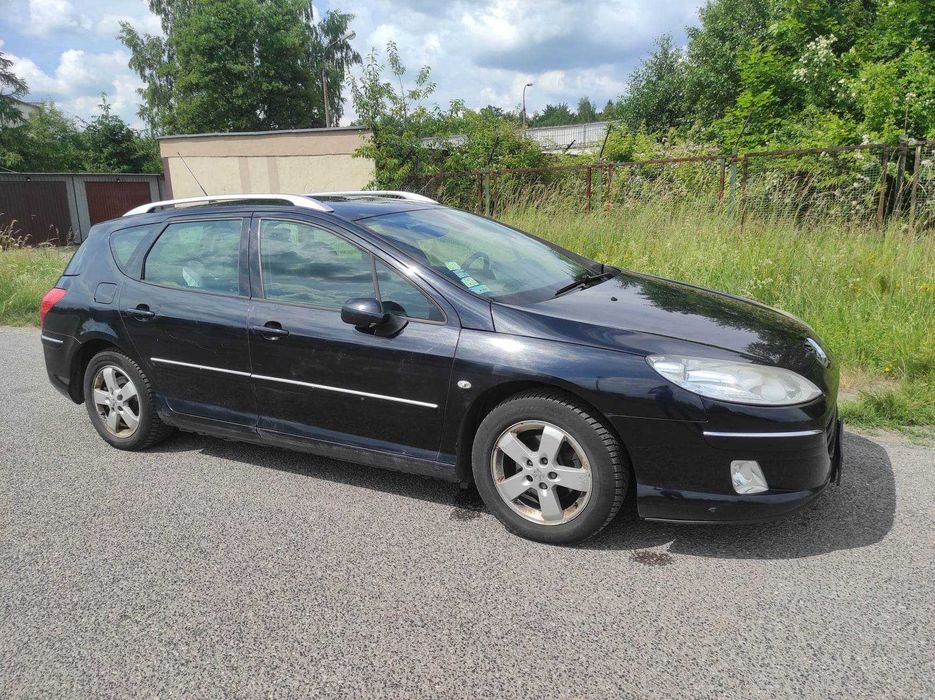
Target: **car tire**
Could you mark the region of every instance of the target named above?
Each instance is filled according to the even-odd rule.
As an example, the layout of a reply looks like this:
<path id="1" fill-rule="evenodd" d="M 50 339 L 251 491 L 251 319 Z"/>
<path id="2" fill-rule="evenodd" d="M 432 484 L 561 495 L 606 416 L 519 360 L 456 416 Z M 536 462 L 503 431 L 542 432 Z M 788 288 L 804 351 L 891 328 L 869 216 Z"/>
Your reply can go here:
<path id="1" fill-rule="evenodd" d="M 532 390 L 512 396 L 495 407 L 482 421 L 475 436 L 472 452 L 472 468 L 476 486 L 487 507 L 509 531 L 525 538 L 549 544 L 571 544 L 580 542 L 596 534 L 612 520 L 622 506 L 630 481 L 629 464 L 619 441 L 598 416 L 561 391 Z"/>
<path id="2" fill-rule="evenodd" d="M 174 430 L 159 418 L 155 408 L 154 394 L 149 379 L 134 360 L 120 352 L 107 350 L 99 353 L 93 357 L 86 367 L 83 383 L 85 403 L 92 424 L 102 438 L 112 446 L 122 450 L 135 451 L 147 449 L 168 437 Z"/>

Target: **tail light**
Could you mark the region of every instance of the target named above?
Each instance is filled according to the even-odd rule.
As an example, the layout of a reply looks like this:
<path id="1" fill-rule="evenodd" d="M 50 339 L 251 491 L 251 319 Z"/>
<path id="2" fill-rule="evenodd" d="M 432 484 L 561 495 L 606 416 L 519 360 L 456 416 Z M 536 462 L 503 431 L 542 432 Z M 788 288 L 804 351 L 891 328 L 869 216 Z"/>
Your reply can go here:
<path id="1" fill-rule="evenodd" d="M 47 314 L 52 307 L 66 295 L 66 290 L 59 288 L 52 288 L 44 295 L 40 303 L 39 311 L 40 321 L 40 326 L 44 325 L 44 321 Z"/>

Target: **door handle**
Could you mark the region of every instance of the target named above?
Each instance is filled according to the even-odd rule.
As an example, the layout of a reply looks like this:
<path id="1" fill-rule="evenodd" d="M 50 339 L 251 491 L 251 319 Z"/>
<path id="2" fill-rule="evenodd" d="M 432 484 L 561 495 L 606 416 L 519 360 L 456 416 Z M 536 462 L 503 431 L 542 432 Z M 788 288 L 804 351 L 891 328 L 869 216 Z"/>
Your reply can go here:
<path id="1" fill-rule="evenodd" d="M 270 340 L 274 340 L 280 337 L 284 337 L 289 335 L 289 330 L 283 329 L 279 323 L 274 321 L 268 321 L 264 326 L 252 325 L 249 329 L 254 333 L 260 335 Z"/>
<path id="2" fill-rule="evenodd" d="M 134 308 L 125 310 L 127 314 L 135 317 L 141 320 L 152 319 L 156 314 L 145 304 L 140 304 Z"/>

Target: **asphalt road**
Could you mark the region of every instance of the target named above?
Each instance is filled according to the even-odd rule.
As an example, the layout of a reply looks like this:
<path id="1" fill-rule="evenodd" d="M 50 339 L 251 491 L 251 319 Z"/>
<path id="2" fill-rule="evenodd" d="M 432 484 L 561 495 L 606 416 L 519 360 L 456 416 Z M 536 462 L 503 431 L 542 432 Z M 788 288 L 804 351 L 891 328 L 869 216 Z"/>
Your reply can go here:
<path id="1" fill-rule="evenodd" d="M 450 484 L 271 449 L 182 434 L 148 453 L 132 454 L 110 449 L 91 428 L 83 406 L 75 406 L 52 389 L 45 376 L 37 330 L 3 328 L 0 339 L 0 697 L 266 696 L 291 697 L 914 697 L 935 697 L 935 479 L 935 451 L 892 439 L 847 435 L 844 481 L 805 512 L 780 523 L 751 527 L 659 525 L 621 516 L 598 538 L 579 548 L 545 547 L 509 535 L 475 501 Z"/>

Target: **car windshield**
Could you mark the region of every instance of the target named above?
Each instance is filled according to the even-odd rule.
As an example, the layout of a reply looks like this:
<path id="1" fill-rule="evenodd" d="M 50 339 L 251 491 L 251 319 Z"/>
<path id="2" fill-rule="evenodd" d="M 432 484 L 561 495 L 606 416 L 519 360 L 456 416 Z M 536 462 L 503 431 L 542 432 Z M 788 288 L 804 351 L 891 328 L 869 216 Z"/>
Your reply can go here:
<path id="1" fill-rule="evenodd" d="M 539 240 L 496 222 L 458 210 L 439 207 L 434 207 L 373 217 L 355 222 L 383 237 L 412 258 L 429 266 L 442 275 L 480 296 L 510 304 L 529 304 L 551 298 L 564 287 L 589 278 L 591 271 L 566 255 Z"/>

